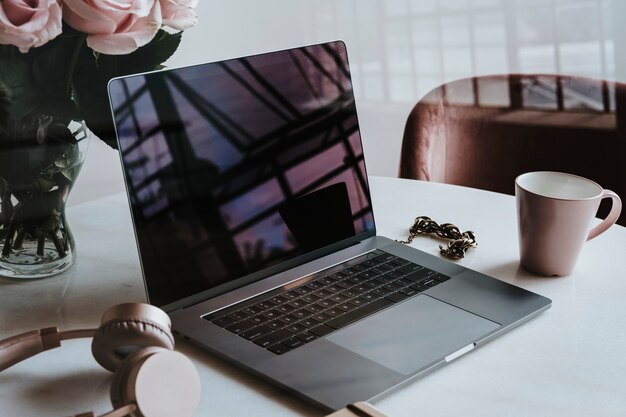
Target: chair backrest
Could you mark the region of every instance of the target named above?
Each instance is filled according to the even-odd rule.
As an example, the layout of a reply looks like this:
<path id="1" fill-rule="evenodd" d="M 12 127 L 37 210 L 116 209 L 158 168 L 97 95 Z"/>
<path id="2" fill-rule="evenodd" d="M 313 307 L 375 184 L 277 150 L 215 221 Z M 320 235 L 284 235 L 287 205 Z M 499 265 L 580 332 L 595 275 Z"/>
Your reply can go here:
<path id="1" fill-rule="evenodd" d="M 524 172 L 545 170 L 566 172 L 586 177 L 615 192 L 626 200 L 626 84 L 588 78 L 550 75 L 526 75 L 513 74 L 476 77 L 447 83 L 433 90 L 417 103 L 408 117 L 403 139 L 399 177 L 456 184 L 514 195 L 514 179 Z M 604 202 L 598 215 L 605 215 L 609 207 Z M 618 223 L 626 226 L 626 213 L 622 213 Z"/>

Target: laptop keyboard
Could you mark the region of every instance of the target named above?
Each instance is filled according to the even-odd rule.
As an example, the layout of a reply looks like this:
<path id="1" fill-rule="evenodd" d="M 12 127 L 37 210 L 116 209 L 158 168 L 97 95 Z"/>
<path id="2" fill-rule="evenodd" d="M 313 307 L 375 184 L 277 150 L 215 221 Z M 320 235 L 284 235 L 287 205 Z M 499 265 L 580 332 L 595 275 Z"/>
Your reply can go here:
<path id="1" fill-rule="evenodd" d="M 281 288 L 241 302 L 203 317 L 213 323 L 278 355 L 285 353 L 333 332 L 389 306 L 402 301 L 449 279 L 449 277 L 391 254 L 378 250 L 301 279 L 299 285 L 288 289 Z"/>

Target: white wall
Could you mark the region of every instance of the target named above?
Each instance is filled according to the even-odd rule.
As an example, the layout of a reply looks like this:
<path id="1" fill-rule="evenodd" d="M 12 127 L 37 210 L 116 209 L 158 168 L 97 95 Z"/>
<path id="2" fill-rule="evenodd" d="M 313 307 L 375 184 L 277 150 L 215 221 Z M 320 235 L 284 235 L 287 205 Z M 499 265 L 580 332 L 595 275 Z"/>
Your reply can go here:
<path id="1" fill-rule="evenodd" d="M 222 59 L 342 38 L 348 46 L 368 171 L 373 175 L 395 176 L 398 168 L 401 141 L 406 117 L 416 101 L 435 86 L 454 79 L 491 73 L 534 72 L 570 74 L 626 81 L 626 54 L 616 52 L 625 50 L 626 30 L 621 22 L 626 15 L 626 0 L 252 0 L 201 0 L 197 8 L 200 24 L 184 33 L 180 48 L 167 64 L 171 67 Z M 83 171 L 70 201 L 74 203 L 123 190 L 118 154 L 99 143 L 92 143 Z"/>

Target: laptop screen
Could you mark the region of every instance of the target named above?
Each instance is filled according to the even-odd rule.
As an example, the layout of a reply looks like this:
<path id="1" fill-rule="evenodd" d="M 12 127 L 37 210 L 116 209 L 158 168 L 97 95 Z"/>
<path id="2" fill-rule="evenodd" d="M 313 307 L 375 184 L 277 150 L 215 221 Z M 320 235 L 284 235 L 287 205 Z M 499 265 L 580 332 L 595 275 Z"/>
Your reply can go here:
<path id="1" fill-rule="evenodd" d="M 109 90 L 145 281 L 151 304 L 162 306 L 207 290 L 232 287 L 235 281 L 271 266 L 290 265 L 289 261 L 320 252 L 320 248 L 355 238 L 375 228 L 345 47 L 341 41 L 117 79 L 110 82 Z"/>

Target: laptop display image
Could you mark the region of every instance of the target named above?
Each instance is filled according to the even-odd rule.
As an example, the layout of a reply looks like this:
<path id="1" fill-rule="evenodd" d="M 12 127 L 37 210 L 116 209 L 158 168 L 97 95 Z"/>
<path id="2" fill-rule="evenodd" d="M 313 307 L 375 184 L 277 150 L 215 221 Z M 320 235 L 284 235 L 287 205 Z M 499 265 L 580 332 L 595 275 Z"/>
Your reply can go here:
<path id="1" fill-rule="evenodd" d="M 235 59 L 113 79 L 109 91 L 140 258 L 149 301 L 169 312 L 175 333 L 327 410 L 340 408 L 352 402 L 372 399 L 481 345 L 550 307 L 550 300 L 377 235 L 345 44 L 337 41 Z"/>

